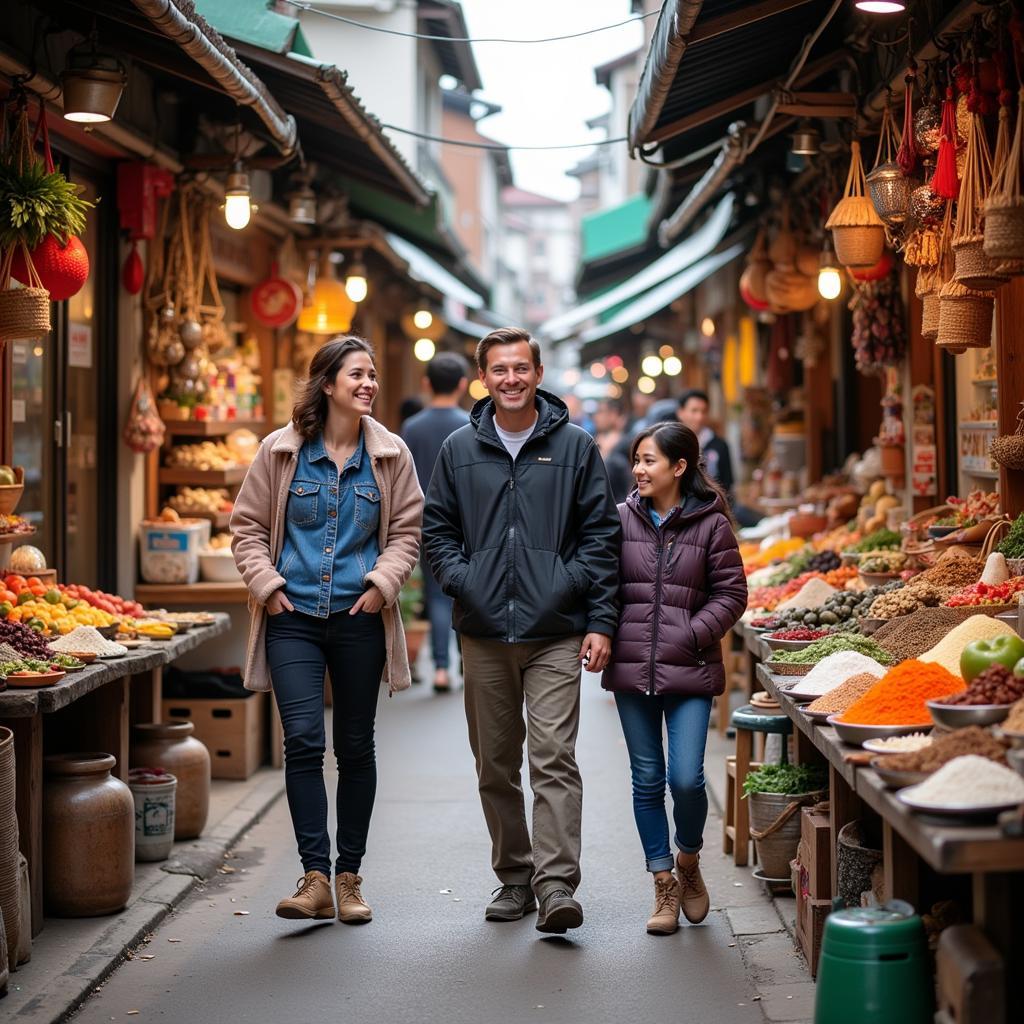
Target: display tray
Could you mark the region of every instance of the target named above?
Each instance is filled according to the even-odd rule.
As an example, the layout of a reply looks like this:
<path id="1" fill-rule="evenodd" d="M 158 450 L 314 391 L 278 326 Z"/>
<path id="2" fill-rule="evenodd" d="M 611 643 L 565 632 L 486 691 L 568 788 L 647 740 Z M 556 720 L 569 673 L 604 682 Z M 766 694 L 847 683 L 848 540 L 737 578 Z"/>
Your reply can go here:
<path id="1" fill-rule="evenodd" d="M 799 711 L 811 720 L 825 723 L 830 716 L 834 713 L 832 712 L 814 712 L 810 711 L 804 706 L 800 706 Z"/>
<path id="2" fill-rule="evenodd" d="M 35 688 L 52 686 L 65 677 L 66 672 L 62 670 L 46 673 L 34 673 L 26 675 L 13 674 L 6 677 L 7 688 Z"/>
<path id="3" fill-rule="evenodd" d="M 949 729 L 957 729 L 973 725 L 984 726 L 992 725 L 1002 721 L 1009 715 L 1011 704 L 987 705 L 966 705 L 948 704 L 933 700 L 927 700 L 926 705 L 936 725 Z"/>
<path id="4" fill-rule="evenodd" d="M 931 732 L 931 724 L 924 725 L 920 723 L 909 725 L 866 725 L 845 723 L 838 720 L 838 715 L 832 715 L 827 718 L 828 724 L 832 726 L 841 741 L 854 746 L 859 746 L 867 739 L 910 734 L 916 732 Z"/>
<path id="5" fill-rule="evenodd" d="M 814 693 L 814 694 L 803 692 L 798 689 L 800 683 L 796 683 L 792 689 L 781 689 L 780 691 L 793 700 L 796 704 L 805 704 L 810 703 L 824 695 L 820 693 Z"/>
<path id="6" fill-rule="evenodd" d="M 803 664 L 793 664 L 770 661 L 766 663 L 769 670 L 774 674 L 784 676 L 802 676 L 808 674 L 814 666 L 813 664 L 801 665 Z"/>
<path id="7" fill-rule="evenodd" d="M 896 794 L 896 798 L 919 814 L 924 818 L 937 821 L 944 825 L 954 824 L 959 821 L 966 825 L 976 823 L 980 820 L 993 820 L 1000 812 L 1020 806 L 1017 801 L 991 803 L 982 805 L 964 806 L 943 806 L 921 801 L 915 797 L 920 783 L 901 790 Z"/>
<path id="8" fill-rule="evenodd" d="M 179 467 L 163 467 L 158 470 L 158 480 L 159 484 L 222 487 L 227 487 L 242 483 L 247 471 L 248 466 L 236 466 L 228 469 L 218 470 L 202 470 Z"/>
<path id="9" fill-rule="evenodd" d="M 893 770 L 883 767 L 884 756 L 874 756 L 869 763 L 870 767 L 874 770 L 889 789 L 899 790 L 909 786 L 913 786 L 923 781 L 929 776 L 930 772 Z"/>
<path id="10" fill-rule="evenodd" d="M 73 657 L 82 662 L 87 666 L 96 660 L 97 656 L 94 652 L 69 652 L 61 651 L 52 653 L 68 654 Z"/>
<path id="11" fill-rule="evenodd" d="M 11 544 L 17 541 L 26 539 L 36 534 L 36 529 L 32 527 L 26 530 L 4 533 L 0 533 L 0 545 L 5 544 Z"/>
<path id="12" fill-rule="evenodd" d="M 785 651 L 801 650 L 816 641 L 810 640 L 798 640 L 774 639 L 770 633 L 766 633 L 762 638 L 772 650 Z"/>
<path id="13" fill-rule="evenodd" d="M 860 628 L 863 635 L 869 636 L 888 623 L 889 619 L 862 617 L 859 621 Z"/>
<path id="14" fill-rule="evenodd" d="M 864 749 L 875 754 L 882 755 L 888 755 L 903 752 L 887 748 L 881 745 L 882 738 L 865 740 L 862 745 Z"/>

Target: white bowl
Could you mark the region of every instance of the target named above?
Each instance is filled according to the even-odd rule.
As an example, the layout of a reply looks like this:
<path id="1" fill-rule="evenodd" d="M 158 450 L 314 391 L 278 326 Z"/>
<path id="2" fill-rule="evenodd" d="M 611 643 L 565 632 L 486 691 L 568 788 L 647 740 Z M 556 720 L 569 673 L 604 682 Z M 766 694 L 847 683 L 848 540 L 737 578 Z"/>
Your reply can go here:
<path id="1" fill-rule="evenodd" d="M 229 551 L 222 554 L 216 553 L 199 553 L 200 578 L 206 582 L 229 583 L 242 583 L 242 578 L 236 566 L 233 556 Z"/>

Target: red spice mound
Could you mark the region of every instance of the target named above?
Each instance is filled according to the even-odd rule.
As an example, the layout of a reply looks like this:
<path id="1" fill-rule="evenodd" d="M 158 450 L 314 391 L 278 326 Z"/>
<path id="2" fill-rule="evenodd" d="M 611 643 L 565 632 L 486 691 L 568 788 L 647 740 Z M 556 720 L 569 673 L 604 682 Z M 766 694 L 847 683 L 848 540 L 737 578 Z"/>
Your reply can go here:
<path id="1" fill-rule="evenodd" d="M 925 702 L 963 691 L 965 687 L 964 680 L 954 675 L 939 664 L 910 660 L 903 662 L 889 670 L 869 691 L 846 710 L 838 719 L 844 723 L 863 725 L 929 725 L 933 721 Z"/>

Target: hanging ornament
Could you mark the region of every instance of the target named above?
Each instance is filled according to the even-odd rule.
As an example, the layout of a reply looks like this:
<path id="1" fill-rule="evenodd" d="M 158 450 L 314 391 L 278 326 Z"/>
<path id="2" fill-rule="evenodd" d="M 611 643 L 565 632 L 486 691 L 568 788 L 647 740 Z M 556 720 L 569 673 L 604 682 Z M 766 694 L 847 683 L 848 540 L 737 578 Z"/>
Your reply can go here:
<path id="1" fill-rule="evenodd" d="M 945 199 L 957 199 L 960 184 L 957 169 L 957 132 L 955 120 L 955 102 L 953 86 L 949 85 L 946 90 L 946 96 L 942 106 L 941 129 L 936 168 L 931 184 L 935 193 Z"/>
<path id="2" fill-rule="evenodd" d="M 936 193 L 930 181 L 929 166 L 925 165 L 925 183 L 913 191 L 910 198 L 909 207 L 910 214 L 915 223 L 922 226 L 935 226 L 942 220 L 945 210 L 945 200 Z"/>
<path id="3" fill-rule="evenodd" d="M 851 145 L 851 159 L 843 197 L 832 211 L 825 225 L 826 229 L 832 231 L 836 255 L 841 264 L 848 267 L 870 267 L 876 264 L 881 255 L 885 240 L 885 227 L 875 210 L 871 200 L 866 194 L 866 184 L 859 141 L 854 140 Z"/>
<path id="4" fill-rule="evenodd" d="M 193 350 L 203 342 L 203 326 L 199 321 L 190 318 L 182 321 L 179 330 L 180 339 L 187 350 Z"/>
<path id="5" fill-rule="evenodd" d="M 66 300 L 79 292 L 88 278 L 90 266 L 88 253 L 80 239 L 73 235 L 69 236 L 66 244 L 62 244 L 55 236 L 49 234 L 30 253 L 33 265 L 44 287 L 49 291 L 51 300 L 56 301 Z M 21 248 L 15 250 L 11 266 L 11 275 L 22 284 L 29 284 L 29 274 Z"/>
<path id="6" fill-rule="evenodd" d="M 134 240 L 122 268 L 121 280 L 125 291 L 132 295 L 138 294 L 143 287 L 145 276 L 144 266 L 138 250 L 137 242 Z"/>
<path id="7" fill-rule="evenodd" d="M 918 156 L 914 138 L 913 99 L 914 86 L 916 81 L 917 67 L 916 63 L 911 59 L 904 77 L 905 92 L 904 97 L 904 111 L 902 135 L 896 157 L 896 161 L 905 176 L 911 178 L 916 168 Z"/>
<path id="8" fill-rule="evenodd" d="M 922 105 L 914 116 L 914 140 L 919 156 L 927 156 L 935 154 L 938 150 L 941 134 L 942 112 L 938 104 L 933 102 L 927 102 Z"/>
<path id="9" fill-rule="evenodd" d="M 251 295 L 251 304 L 254 318 L 264 326 L 277 328 L 291 326 L 298 317 L 302 307 L 302 291 L 293 281 L 278 273 L 278 266 L 276 262 L 272 264 L 269 276 L 254 288 Z"/>
<path id="10" fill-rule="evenodd" d="M 870 198 L 877 214 L 888 226 L 899 226 L 907 219 L 911 194 L 917 184 L 906 175 L 897 161 L 897 152 L 901 144 L 892 111 L 890 99 L 887 99 L 883 114 L 875 165 L 866 178 Z"/>

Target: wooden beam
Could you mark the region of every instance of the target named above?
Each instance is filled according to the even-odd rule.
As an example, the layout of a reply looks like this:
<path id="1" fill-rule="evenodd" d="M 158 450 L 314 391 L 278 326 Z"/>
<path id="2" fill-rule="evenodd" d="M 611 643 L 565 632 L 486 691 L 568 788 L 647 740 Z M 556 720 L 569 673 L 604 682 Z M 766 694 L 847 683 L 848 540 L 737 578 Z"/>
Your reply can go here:
<path id="1" fill-rule="evenodd" d="M 797 92 L 790 94 L 788 100 L 778 103 L 777 112 L 796 115 L 802 117 L 835 118 L 843 119 L 856 117 L 857 105 L 856 97 L 849 93 L 809 92 Z"/>
<path id="2" fill-rule="evenodd" d="M 702 24 L 698 22 L 686 40 L 687 48 L 707 41 L 721 35 L 805 5 L 811 0 L 767 0 L 769 1 L 749 4 L 733 12 L 714 18 L 709 18 Z"/>

